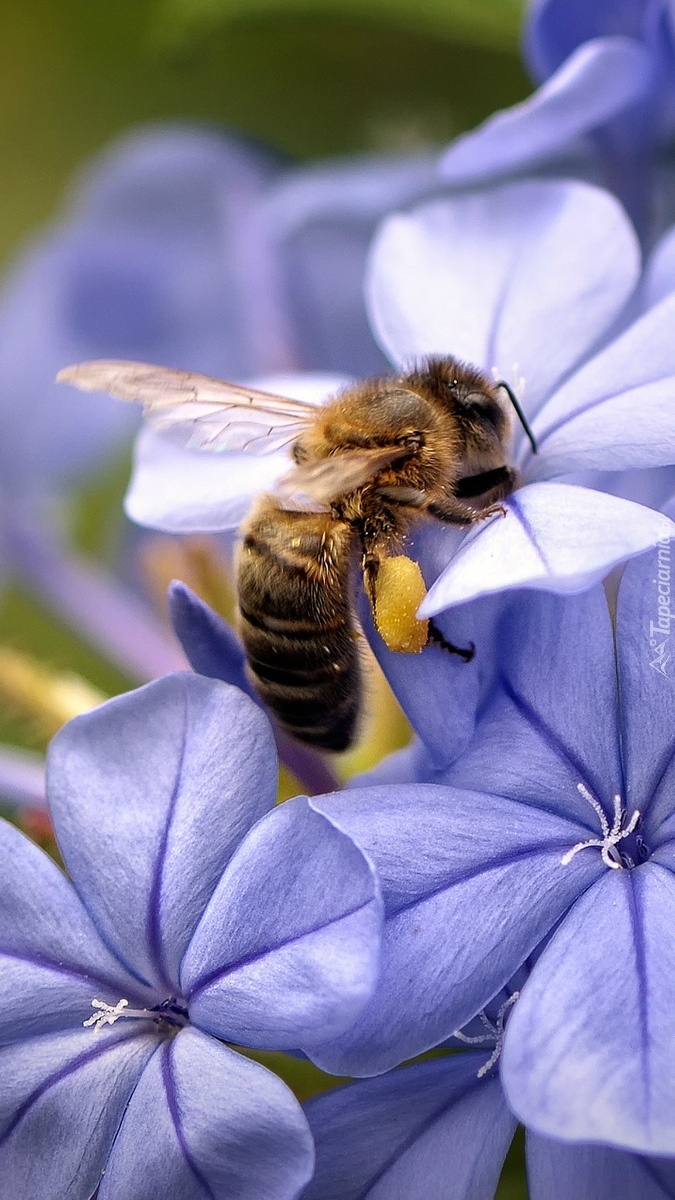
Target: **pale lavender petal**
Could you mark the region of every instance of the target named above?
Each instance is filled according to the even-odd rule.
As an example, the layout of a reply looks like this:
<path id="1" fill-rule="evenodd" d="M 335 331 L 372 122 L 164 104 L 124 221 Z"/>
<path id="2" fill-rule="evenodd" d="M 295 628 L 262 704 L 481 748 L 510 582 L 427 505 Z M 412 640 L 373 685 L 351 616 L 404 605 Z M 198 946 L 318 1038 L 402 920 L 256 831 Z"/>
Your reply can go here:
<path id="1" fill-rule="evenodd" d="M 443 155 L 440 165 L 441 176 L 454 185 L 482 183 L 500 176 L 521 171 L 550 158 L 564 149 L 576 138 L 598 127 L 641 97 L 650 85 L 651 58 L 643 46 L 630 38 L 596 38 L 580 46 L 548 81 L 524 102 L 494 115 L 476 130 L 457 139 Z"/>
<path id="2" fill-rule="evenodd" d="M 143 990 L 104 945 L 90 917 L 68 879 L 41 849 L 5 821 L 0 822 L 0 847 L 3 859 L 3 879 L 0 891 L 0 1043 L 79 1025 L 92 1014 L 91 1000 L 97 997 L 114 1004 L 122 997 L 146 1004 Z"/>
<path id="3" fill-rule="evenodd" d="M 428 593 L 419 610 L 420 616 L 432 616 L 448 607 L 501 590 L 526 587 L 562 593 L 578 592 L 601 580 L 615 564 L 636 555 L 662 539 L 675 536 L 675 525 L 665 516 L 633 502 L 593 490 L 555 482 L 529 484 L 505 500 L 506 516 L 496 516 L 470 534 L 449 566 Z"/>
<path id="4" fill-rule="evenodd" d="M 642 316 L 568 380 L 539 412 L 533 424 L 538 450 L 537 456 L 527 453 L 522 457 L 527 478 L 531 480 L 591 469 L 610 471 L 631 468 L 651 468 L 675 463 L 675 410 L 673 404 L 675 385 L 675 346 L 671 335 L 675 319 L 675 292 L 671 294 Z"/>
<path id="5" fill-rule="evenodd" d="M 511 1107 L 527 1126 L 547 1136 L 603 1143 L 647 1153 L 675 1155 L 675 1044 L 672 1034 L 672 979 L 675 972 L 675 880 L 671 872 L 650 862 L 631 870 L 607 870 L 604 877 L 580 898 L 541 955 L 508 1021 L 502 1061 L 502 1078 Z"/>
<path id="6" fill-rule="evenodd" d="M 371 994 L 379 965 L 382 907 L 378 886 L 370 863 L 353 842 L 301 797 L 280 806 L 250 832 L 225 872 L 185 954 L 181 970 L 181 988 L 189 1003 L 191 1021 L 217 1036 L 246 1045 L 274 1048 L 303 1048 L 343 1031 Z"/>
<path id="7" fill-rule="evenodd" d="M 44 771 L 44 760 L 39 755 L 13 747 L 0 746 L 0 797 L 13 806 L 20 808 L 29 808 L 44 810 L 46 806 Z"/>
<path id="8" fill-rule="evenodd" d="M 150 609 L 135 595 L 93 563 L 76 556 L 59 544 L 55 535 L 33 524 L 14 522 L 6 528 L 7 542 L 16 568 L 25 582 L 50 604 L 77 633 L 84 636 L 111 661 L 117 664 L 133 678 L 143 682 L 173 671 L 184 669 L 185 659 L 179 647 Z"/>
<path id="9" fill-rule="evenodd" d="M 125 502 L 126 513 L 138 524 L 172 533 L 213 532 L 237 528 L 247 513 L 255 496 L 261 492 L 272 490 L 280 477 L 289 471 L 292 462 L 286 450 L 267 455 L 232 453 L 215 454 L 187 449 L 145 427 L 136 442 L 134 470 Z M 349 381 L 343 376 L 308 372 L 304 375 L 267 376 L 254 380 L 252 386 L 317 405 L 341 389 Z"/>
<path id="10" fill-rule="evenodd" d="M 675 290 L 675 228 L 671 228 L 661 239 L 654 248 L 645 265 L 645 270 L 640 290 L 640 298 L 643 308 L 647 310 L 657 304 Z"/>
<path id="11" fill-rule="evenodd" d="M 296 1200 L 312 1173 L 314 1157 L 311 1136 L 301 1110 L 289 1089 L 272 1073 L 196 1030 L 187 1028 L 163 1044 L 144 1071 L 135 1090 L 116 1139 L 99 1189 L 99 1200 L 239 1200 Z"/>
<path id="12" fill-rule="evenodd" d="M 574 366 L 618 314 L 636 284 L 641 264 L 636 235 L 619 203 L 605 191 L 577 182 L 530 180 L 437 201 L 385 221 L 375 241 L 366 283 L 375 333 L 393 362 L 401 366 L 426 354 L 453 354 L 513 382 L 514 374 L 525 379 L 523 402 L 529 413 L 535 413 L 560 377 Z"/>
<path id="13" fill-rule="evenodd" d="M 489 1002 L 557 922 L 580 893 L 604 872 L 599 854 L 578 855 L 566 866 L 561 865 L 564 854 L 589 833 L 580 824 L 498 796 L 420 784 L 366 788 L 313 799 L 312 806 L 328 815 L 373 861 L 384 893 L 385 919 L 381 972 L 372 997 L 352 1028 L 331 1042 L 311 1050 L 311 1057 L 326 1071 L 363 1076 L 378 1073 L 445 1040 Z"/>
<path id="14" fill-rule="evenodd" d="M 237 528 L 246 515 L 254 498 L 258 493 L 272 490 L 280 477 L 290 469 L 290 460 L 284 452 L 259 457 L 242 454 L 208 454 L 178 446 L 146 427 L 139 436 L 136 446 L 133 473 L 125 501 L 125 509 L 130 519 L 141 525 L 171 533 L 215 532 Z"/>
<path id="15" fill-rule="evenodd" d="M 172 675 L 112 701 L 68 723 L 51 744 L 48 760 L 48 794 L 59 845 L 73 880 L 106 940 L 137 973 L 175 995 L 179 962 L 219 877 L 242 837 L 259 817 L 273 806 L 276 789 L 276 756 L 270 726 L 256 706 L 238 690 L 195 674 Z"/>
<path id="16" fill-rule="evenodd" d="M 551 1200 L 553 1196 L 572 1197 L 576 1200 L 671 1200 L 675 1195 L 675 1162 L 671 1159 L 642 1156 L 603 1146 L 572 1144 L 542 1137 L 530 1131 L 527 1135 L 527 1173 L 531 1200 Z"/>
<path id="17" fill-rule="evenodd" d="M 18 1200 L 89 1200 L 100 1182 L 113 1141 L 138 1078 L 157 1045 L 156 1037 L 140 1034 L 129 1027 L 108 1029 L 97 1034 L 84 1029 L 66 1034 L 49 1034 L 0 1049 L 0 1069 L 3 1083 L 0 1098 L 0 1172 L 5 1196 Z"/>
<path id="18" fill-rule="evenodd" d="M 307 1103 L 305 1111 L 315 1140 L 317 1157 L 316 1173 L 302 1200 L 408 1200 L 412 1197 L 439 1200 L 491 1200 L 516 1123 L 505 1104 L 499 1081 L 479 1079 L 477 1074 L 489 1055 L 470 1053 L 435 1060 L 324 1093 Z"/>

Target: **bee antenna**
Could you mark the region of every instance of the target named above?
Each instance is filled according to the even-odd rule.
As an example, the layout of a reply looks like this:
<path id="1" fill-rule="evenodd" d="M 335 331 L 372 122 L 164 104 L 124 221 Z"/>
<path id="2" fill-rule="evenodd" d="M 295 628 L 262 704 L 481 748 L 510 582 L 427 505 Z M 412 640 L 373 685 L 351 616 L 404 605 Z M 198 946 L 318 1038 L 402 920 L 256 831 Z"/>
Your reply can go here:
<path id="1" fill-rule="evenodd" d="M 513 390 L 506 381 L 500 380 L 495 385 L 497 389 L 501 388 L 505 390 L 512 404 L 530 443 L 534 454 L 537 454 L 537 444 L 527 419 Z"/>

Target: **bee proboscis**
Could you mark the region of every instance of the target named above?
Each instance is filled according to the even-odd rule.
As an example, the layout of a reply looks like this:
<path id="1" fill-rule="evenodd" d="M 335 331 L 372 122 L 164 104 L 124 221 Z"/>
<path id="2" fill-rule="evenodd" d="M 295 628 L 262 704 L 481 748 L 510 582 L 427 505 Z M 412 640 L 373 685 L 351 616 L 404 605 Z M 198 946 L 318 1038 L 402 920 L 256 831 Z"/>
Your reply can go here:
<path id="1" fill-rule="evenodd" d="M 499 391 L 505 389 L 531 441 L 532 436 L 509 386 L 489 380 L 481 370 L 447 357 L 431 358 L 411 373 L 359 383 L 318 406 L 196 374 L 145 364 L 100 359 L 61 370 L 58 380 L 140 403 L 152 428 L 201 451 L 267 454 L 287 447 L 291 468 L 272 493 L 260 496 L 245 521 L 236 574 L 241 631 L 253 682 L 283 728 L 306 743 L 326 750 L 344 750 L 353 741 L 361 703 L 361 674 L 353 593 L 353 571 L 356 547 L 376 626 L 391 648 L 415 653 L 431 640 L 468 661 L 474 650 L 451 645 L 431 621 L 422 623 L 414 616 L 425 589 L 419 569 L 403 552 L 409 533 L 422 518 L 431 518 L 465 528 L 503 510 L 500 502 L 516 486 L 517 472 L 505 461 L 511 418 Z"/>

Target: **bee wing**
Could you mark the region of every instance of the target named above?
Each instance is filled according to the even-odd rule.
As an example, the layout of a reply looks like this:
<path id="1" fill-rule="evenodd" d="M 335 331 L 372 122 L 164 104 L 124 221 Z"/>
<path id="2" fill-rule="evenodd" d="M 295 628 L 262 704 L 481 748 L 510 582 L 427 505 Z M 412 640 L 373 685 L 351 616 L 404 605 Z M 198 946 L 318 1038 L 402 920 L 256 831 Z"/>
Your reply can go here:
<path id="1" fill-rule="evenodd" d="M 315 511 L 325 510 L 332 502 L 364 486 L 381 470 L 390 465 L 407 452 L 399 445 L 369 449 L 357 449 L 334 454 L 330 457 L 296 467 L 275 486 L 275 493 L 286 508 Z"/>
<path id="2" fill-rule="evenodd" d="M 117 398 L 141 404 L 148 423 L 159 432 L 188 447 L 212 452 L 241 451 L 257 454 L 272 453 L 292 441 L 311 424 L 316 411 L 315 406 L 304 402 L 263 392 L 196 373 L 141 363 L 112 360 L 95 360 L 74 365 L 59 372 L 56 382 L 67 382 L 85 391 L 105 392 Z"/>

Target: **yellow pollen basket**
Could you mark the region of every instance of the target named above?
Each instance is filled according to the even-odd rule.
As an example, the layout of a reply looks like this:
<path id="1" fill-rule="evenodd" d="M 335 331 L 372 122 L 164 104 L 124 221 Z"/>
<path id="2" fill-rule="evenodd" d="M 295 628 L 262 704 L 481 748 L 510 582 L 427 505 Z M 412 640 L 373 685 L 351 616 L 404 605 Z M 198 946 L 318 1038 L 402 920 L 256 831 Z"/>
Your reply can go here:
<path id="1" fill-rule="evenodd" d="M 421 571 L 417 563 L 405 556 L 397 556 L 383 560 L 380 566 L 375 583 L 375 619 L 378 631 L 389 649 L 406 653 L 419 653 L 428 642 L 428 621 L 418 619 L 416 613 L 427 591 Z"/>

